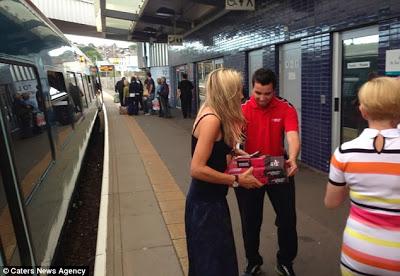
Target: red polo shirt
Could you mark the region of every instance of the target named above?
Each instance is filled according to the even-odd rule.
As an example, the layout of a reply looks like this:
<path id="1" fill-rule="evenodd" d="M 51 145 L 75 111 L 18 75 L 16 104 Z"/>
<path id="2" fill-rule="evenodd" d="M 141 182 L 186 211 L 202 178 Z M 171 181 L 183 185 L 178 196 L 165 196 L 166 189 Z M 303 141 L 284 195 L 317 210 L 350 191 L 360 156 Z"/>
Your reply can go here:
<path id="1" fill-rule="evenodd" d="M 253 96 L 242 105 L 242 111 L 247 122 L 247 126 L 245 131 L 246 137 L 245 147 L 244 150 L 250 154 L 259 150 L 261 154 L 266 154 L 276 156 L 284 154 L 284 132 L 293 131 L 298 131 L 298 119 L 296 109 L 287 100 L 274 96 L 266 107 L 262 108 L 258 106 Z"/>

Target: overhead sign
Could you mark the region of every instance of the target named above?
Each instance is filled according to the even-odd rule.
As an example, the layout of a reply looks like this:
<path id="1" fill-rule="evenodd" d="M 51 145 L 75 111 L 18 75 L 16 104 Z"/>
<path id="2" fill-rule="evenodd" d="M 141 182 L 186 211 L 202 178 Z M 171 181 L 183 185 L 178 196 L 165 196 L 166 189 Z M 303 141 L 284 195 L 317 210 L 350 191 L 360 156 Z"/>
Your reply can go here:
<path id="1" fill-rule="evenodd" d="M 99 67 L 99 71 L 104 72 L 109 72 L 114 70 L 114 66 L 112 65 L 102 65 Z"/>
<path id="2" fill-rule="evenodd" d="M 37 89 L 37 81 L 35 80 L 29 80 L 25 81 L 20 81 L 14 82 L 16 92 L 19 93 L 28 93 L 26 92 L 32 93 L 36 93 Z"/>
<path id="3" fill-rule="evenodd" d="M 168 35 L 168 44 L 172 46 L 182 46 L 183 44 L 183 36 L 181 35 Z"/>
<path id="4" fill-rule="evenodd" d="M 355 62 L 347 63 L 347 69 L 355 69 L 366 68 L 370 68 L 370 61 L 366 61 L 362 62 Z"/>
<path id="5" fill-rule="evenodd" d="M 386 53 L 386 65 L 385 67 L 386 75 L 400 75 L 400 49 L 395 49 L 397 50 L 387 50 Z"/>
<path id="6" fill-rule="evenodd" d="M 226 0 L 225 9 L 230 10 L 249 10 L 254 11 L 255 9 L 255 0 Z"/>

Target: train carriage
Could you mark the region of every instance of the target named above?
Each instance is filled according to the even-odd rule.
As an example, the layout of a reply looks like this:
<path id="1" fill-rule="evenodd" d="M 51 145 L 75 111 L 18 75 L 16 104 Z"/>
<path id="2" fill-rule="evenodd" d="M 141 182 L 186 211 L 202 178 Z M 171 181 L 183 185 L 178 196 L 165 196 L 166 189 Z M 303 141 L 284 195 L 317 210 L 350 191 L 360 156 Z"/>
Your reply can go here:
<path id="1" fill-rule="evenodd" d="M 51 264 L 64 223 L 84 155 L 94 124 L 102 105 L 102 97 L 96 68 L 82 52 L 71 44 L 63 35 L 30 1 L 1 0 L 0 7 L 0 108 L 0 265 L 46 266 Z"/>

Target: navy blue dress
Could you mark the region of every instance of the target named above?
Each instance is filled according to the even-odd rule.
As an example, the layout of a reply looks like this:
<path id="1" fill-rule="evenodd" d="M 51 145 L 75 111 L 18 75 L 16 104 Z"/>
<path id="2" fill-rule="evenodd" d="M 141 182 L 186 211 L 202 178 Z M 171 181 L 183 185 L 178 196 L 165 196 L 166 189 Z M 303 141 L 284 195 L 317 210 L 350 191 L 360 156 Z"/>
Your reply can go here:
<path id="1" fill-rule="evenodd" d="M 189 263 L 189 276 L 238 276 L 238 267 L 230 214 L 226 197 L 228 190 L 228 186 L 224 185 L 206 182 L 193 178 L 190 187 L 186 200 L 185 215 L 185 226 L 186 232 Z M 224 172 L 227 166 L 226 159 L 226 155 L 230 153 L 231 149 L 222 139 L 214 143 L 212 152 L 207 163 L 208 166 L 220 172 Z M 192 135 L 192 156 L 197 143 L 197 138 Z M 199 118 L 198 123 L 205 116 L 214 114 L 208 113 Z"/>

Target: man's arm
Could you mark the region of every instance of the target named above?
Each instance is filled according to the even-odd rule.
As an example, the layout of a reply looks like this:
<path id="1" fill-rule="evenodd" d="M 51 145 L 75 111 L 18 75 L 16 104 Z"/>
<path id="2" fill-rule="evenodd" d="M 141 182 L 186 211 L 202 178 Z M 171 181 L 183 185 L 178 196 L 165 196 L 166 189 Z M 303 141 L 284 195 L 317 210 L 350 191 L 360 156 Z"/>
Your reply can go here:
<path id="1" fill-rule="evenodd" d="M 300 140 L 298 131 L 287 131 L 286 136 L 288 144 L 288 151 L 289 159 L 285 162 L 288 166 L 288 176 L 292 176 L 298 171 L 297 162 L 297 158 L 299 154 L 300 150 Z"/>

